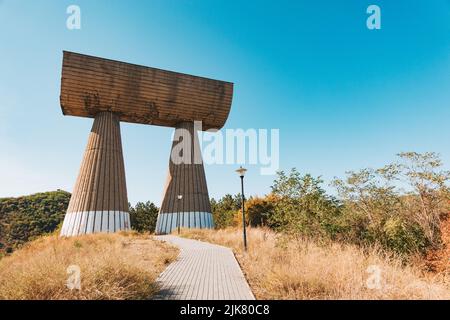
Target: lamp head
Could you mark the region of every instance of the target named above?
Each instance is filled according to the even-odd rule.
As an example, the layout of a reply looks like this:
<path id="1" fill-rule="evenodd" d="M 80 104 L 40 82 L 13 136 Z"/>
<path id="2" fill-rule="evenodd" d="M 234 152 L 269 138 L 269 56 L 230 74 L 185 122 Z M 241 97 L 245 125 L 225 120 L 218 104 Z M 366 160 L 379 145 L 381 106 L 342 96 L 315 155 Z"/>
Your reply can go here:
<path id="1" fill-rule="evenodd" d="M 246 173 L 247 169 L 246 169 L 241 166 L 240 167 L 240 168 L 235 171 L 239 174 L 240 177 L 244 177 L 245 173 Z"/>

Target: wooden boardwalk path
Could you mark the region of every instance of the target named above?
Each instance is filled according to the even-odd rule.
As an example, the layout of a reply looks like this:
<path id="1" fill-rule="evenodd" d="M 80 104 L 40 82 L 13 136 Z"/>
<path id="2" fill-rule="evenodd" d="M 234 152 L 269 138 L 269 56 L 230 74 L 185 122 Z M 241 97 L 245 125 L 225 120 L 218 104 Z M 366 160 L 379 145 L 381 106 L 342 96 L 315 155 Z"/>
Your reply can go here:
<path id="1" fill-rule="evenodd" d="M 168 266 L 168 268 L 158 277 L 157 282 L 161 288 L 159 293 L 155 298 L 162 300 L 254 300 L 255 298 L 237 262 L 231 249 L 217 245 L 189 239 L 182 238 L 170 235 L 164 236 L 157 236 L 156 239 L 169 242 L 180 248 L 180 254 L 177 260 Z"/>

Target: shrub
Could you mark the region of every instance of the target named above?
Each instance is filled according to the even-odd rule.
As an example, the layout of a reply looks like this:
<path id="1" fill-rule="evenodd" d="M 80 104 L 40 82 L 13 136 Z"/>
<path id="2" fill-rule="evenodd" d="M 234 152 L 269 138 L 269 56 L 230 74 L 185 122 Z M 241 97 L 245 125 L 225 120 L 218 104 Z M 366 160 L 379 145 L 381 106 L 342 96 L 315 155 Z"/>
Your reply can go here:
<path id="1" fill-rule="evenodd" d="M 320 178 L 315 178 L 308 174 L 302 176 L 294 167 L 288 175 L 281 171 L 274 182 L 272 189 L 273 198 L 277 200 L 273 202 L 273 210 L 268 220 L 268 225 L 273 228 L 290 233 L 305 236 L 320 236 L 326 238 L 334 238 L 342 231 L 342 227 L 340 223 L 341 211 L 340 205 L 338 201 L 327 194 L 321 186 L 323 182 Z"/>
<path id="2" fill-rule="evenodd" d="M 417 252 L 423 252 L 430 247 L 435 248 L 440 246 L 440 216 L 448 212 L 449 194 L 447 184 L 450 176 L 449 172 L 441 170 L 442 163 L 437 155 L 433 153 L 420 154 L 412 152 L 398 154 L 401 161 L 378 169 L 366 169 L 348 172 L 345 180 L 335 179 L 332 184 L 337 188 L 338 193 L 344 204 L 343 214 L 348 238 L 355 242 L 366 243 L 377 243 L 388 249 L 405 255 Z"/>
<path id="3" fill-rule="evenodd" d="M 399 217 L 393 217 L 386 221 L 383 226 L 383 234 L 380 240 L 383 242 L 384 246 L 398 253 L 413 253 L 416 251 L 423 251 L 427 248 L 428 242 L 423 231 L 418 224 L 410 223 L 406 220 Z"/>
<path id="4" fill-rule="evenodd" d="M 251 197 L 245 202 L 246 218 L 247 219 L 246 223 L 251 226 L 254 227 L 260 226 L 264 226 L 268 225 L 270 217 L 273 215 L 274 206 L 275 204 L 275 199 L 271 195 L 264 197 Z"/>

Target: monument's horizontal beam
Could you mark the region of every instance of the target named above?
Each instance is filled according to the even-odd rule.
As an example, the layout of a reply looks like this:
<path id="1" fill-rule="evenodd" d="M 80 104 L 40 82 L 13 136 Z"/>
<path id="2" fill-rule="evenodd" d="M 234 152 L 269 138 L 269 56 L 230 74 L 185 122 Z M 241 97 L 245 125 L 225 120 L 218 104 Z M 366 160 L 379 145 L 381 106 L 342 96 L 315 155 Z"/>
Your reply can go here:
<path id="1" fill-rule="evenodd" d="M 207 92 L 195 92 L 194 90 L 178 88 L 178 96 L 183 95 L 183 101 L 178 101 L 178 103 L 187 104 L 192 104 L 193 107 L 205 104 L 216 98 L 215 96 L 210 94 Z M 172 94 L 171 90 L 166 86 L 159 83 L 147 83 L 144 81 L 140 81 L 141 97 L 148 99 L 163 100 L 162 96 Z M 84 73 L 89 76 L 81 85 L 76 77 L 80 74 L 72 68 L 69 67 L 65 69 L 65 75 L 69 76 L 65 80 L 67 85 L 72 85 L 83 89 L 87 85 L 97 86 L 101 84 L 103 78 L 102 78 L 101 74 L 96 74 L 88 72 Z M 130 86 L 127 81 L 116 78 L 115 81 L 114 90 L 123 90 L 125 96 L 132 98 L 136 96 L 133 92 L 127 92 Z M 231 103 L 231 96 L 223 99 L 226 102 Z M 225 115 L 227 110 L 222 110 Z M 171 102 L 171 100 L 166 100 L 166 102 Z"/>
<path id="2" fill-rule="evenodd" d="M 195 118 L 196 113 L 201 113 L 203 109 L 191 104 L 193 103 L 187 99 L 182 102 L 167 101 L 160 98 L 155 94 L 149 94 L 143 93 L 140 97 L 140 99 L 133 96 L 125 94 L 121 96 L 122 100 L 128 100 L 129 103 L 137 104 L 133 111 L 136 112 L 140 112 L 144 113 L 149 111 L 148 102 L 150 99 L 156 103 L 164 105 L 164 107 L 159 108 L 159 119 L 163 117 L 165 111 L 167 115 L 172 115 L 174 107 L 175 108 L 184 106 L 184 108 L 189 109 L 194 118 L 189 121 L 200 120 Z M 76 82 L 72 80 L 67 80 L 66 85 L 71 86 L 71 93 L 78 95 L 82 95 L 85 93 L 85 89 Z M 81 108 L 85 108 L 85 102 L 81 103 L 75 95 L 67 98 L 67 102 L 74 107 L 77 106 L 76 112 Z M 226 111 L 218 111 L 214 114 L 217 116 L 226 117 L 227 115 Z M 97 84 L 86 81 L 85 84 L 94 86 Z M 75 108 L 67 108 L 66 111 L 72 110 Z M 111 109 L 114 113 L 114 104 Z"/>
<path id="3" fill-rule="evenodd" d="M 233 92 L 233 83 L 226 82 L 126 63 L 64 51 L 60 101 L 64 115 L 87 117 L 94 117 L 96 113 L 103 111 L 112 111 L 120 116 L 120 121 L 175 127 L 177 123 L 184 121 L 203 121 L 203 129 L 220 128 L 224 125 L 230 110 Z"/>

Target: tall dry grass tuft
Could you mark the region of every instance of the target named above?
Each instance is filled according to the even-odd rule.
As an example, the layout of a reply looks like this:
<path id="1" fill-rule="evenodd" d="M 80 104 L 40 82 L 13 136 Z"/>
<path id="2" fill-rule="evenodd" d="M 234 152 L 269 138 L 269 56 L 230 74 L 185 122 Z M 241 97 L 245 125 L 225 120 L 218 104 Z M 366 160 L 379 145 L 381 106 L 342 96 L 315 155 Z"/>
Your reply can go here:
<path id="1" fill-rule="evenodd" d="M 73 238 L 60 238 L 54 235 L 41 238 L 28 244 L 11 255 L 0 260 L 0 299 L 37 299 L 41 300 L 56 299 L 147 299 L 152 297 L 157 290 L 155 279 L 162 272 L 166 265 L 175 259 L 178 253 L 177 249 L 166 244 L 153 240 L 148 236 L 140 236 L 130 233 L 104 234 L 91 235 Z M 66 269 L 72 265 L 79 266 L 81 273 L 81 290 L 71 290 L 65 285 L 69 276 Z"/>
<path id="2" fill-rule="evenodd" d="M 207 230 L 183 230 L 183 236 L 232 247 L 255 295 L 259 299 L 450 299 L 450 289 L 449 276 L 444 274 L 432 276 L 423 274 L 418 267 L 404 265 L 401 260 L 395 257 L 375 248 L 363 248 L 351 245 L 337 243 L 319 244 L 313 240 L 291 239 L 278 235 L 268 229 L 250 228 L 248 232 L 249 249 L 247 253 L 243 253 L 242 242 L 242 233 L 241 229 Z"/>

